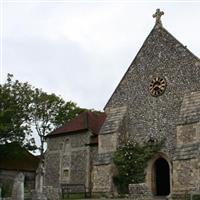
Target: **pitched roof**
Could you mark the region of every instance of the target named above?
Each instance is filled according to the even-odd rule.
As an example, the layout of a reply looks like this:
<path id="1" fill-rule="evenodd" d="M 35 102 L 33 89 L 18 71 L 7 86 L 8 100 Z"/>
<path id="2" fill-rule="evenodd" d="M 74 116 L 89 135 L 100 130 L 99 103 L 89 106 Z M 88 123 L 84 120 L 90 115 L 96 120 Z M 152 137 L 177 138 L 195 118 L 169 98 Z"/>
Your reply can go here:
<path id="1" fill-rule="evenodd" d="M 10 170 L 27 171 L 36 171 L 37 167 L 38 167 L 39 159 L 37 156 L 35 156 L 29 152 L 23 147 L 22 147 L 16 142 L 12 142 L 14 143 L 3 144 L 5 145 L 0 145 L 0 169 Z"/>
<path id="2" fill-rule="evenodd" d="M 62 134 L 80 132 L 78 131 L 89 130 L 95 135 L 99 135 L 98 134 L 103 123 L 106 117 L 106 114 L 101 112 L 97 112 L 87 111 L 85 112 L 83 112 L 76 117 L 70 121 L 66 123 L 62 126 L 56 129 L 48 135 L 46 136 L 49 137 L 54 136 L 58 136 Z"/>

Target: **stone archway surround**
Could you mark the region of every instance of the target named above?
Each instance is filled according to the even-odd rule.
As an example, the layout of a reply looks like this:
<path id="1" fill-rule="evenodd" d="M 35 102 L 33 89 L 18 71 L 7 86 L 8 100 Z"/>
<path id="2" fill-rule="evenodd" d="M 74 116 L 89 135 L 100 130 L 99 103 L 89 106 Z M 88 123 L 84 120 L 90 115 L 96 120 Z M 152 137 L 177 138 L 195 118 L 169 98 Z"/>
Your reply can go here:
<path id="1" fill-rule="evenodd" d="M 166 160 L 169 166 L 170 183 L 170 194 L 172 191 L 172 166 L 171 162 L 166 154 L 160 152 L 157 154 L 148 162 L 147 167 L 145 171 L 146 171 L 146 176 L 145 181 L 149 189 L 152 193 L 152 194 L 156 196 L 156 184 L 155 175 L 154 164 L 157 159 L 162 158 Z"/>

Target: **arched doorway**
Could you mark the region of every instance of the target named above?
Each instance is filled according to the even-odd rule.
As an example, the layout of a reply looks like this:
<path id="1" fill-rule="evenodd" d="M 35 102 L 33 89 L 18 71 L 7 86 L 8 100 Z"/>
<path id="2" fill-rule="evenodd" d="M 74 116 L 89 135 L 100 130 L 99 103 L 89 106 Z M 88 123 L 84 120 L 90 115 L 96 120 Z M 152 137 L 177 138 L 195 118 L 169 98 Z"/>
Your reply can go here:
<path id="1" fill-rule="evenodd" d="M 168 163 L 164 158 L 160 157 L 155 161 L 154 165 L 155 185 L 155 194 L 158 196 L 166 196 L 170 194 L 170 168 Z"/>

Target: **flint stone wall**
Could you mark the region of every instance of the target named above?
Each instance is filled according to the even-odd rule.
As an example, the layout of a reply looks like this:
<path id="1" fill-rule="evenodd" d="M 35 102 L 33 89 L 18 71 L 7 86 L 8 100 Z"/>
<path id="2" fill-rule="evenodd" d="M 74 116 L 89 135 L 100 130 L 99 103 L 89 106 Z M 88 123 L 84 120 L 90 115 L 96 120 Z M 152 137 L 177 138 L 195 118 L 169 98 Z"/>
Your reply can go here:
<path id="1" fill-rule="evenodd" d="M 105 154 L 116 149 L 117 145 L 114 148 L 108 144 L 112 144 L 112 141 L 118 141 L 114 143 L 119 145 L 119 139 L 118 135 L 114 135 L 118 130 L 114 129 L 115 126 L 121 124 L 121 135 L 130 136 L 134 138 L 137 142 L 141 143 L 149 141 L 150 136 L 157 140 L 165 139 L 165 143 L 161 152 L 169 156 L 169 161 L 173 160 L 174 156 L 179 156 L 178 149 L 176 152 L 176 127 L 179 122 L 179 118 L 182 102 L 185 94 L 189 94 L 195 91 L 200 91 L 200 70 L 199 59 L 177 40 L 165 29 L 161 27 L 159 28 L 154 28 L 149 35 L 117 87 L 105 107 L 105 111 L 108 117 L 105 121 L 100 134 L 105 135 L 104 137 L 99 136 L 99 144 L 106 144 L 99 147 L 99 153 L 103 153 Z M 149 86 L 152 80 L 157 77 L 165 79 L 167 85 L 164 93 L 160 96 L 156 97 L 152 96 L 149 90 Z M 112 117 L 108 118 L 110 113 L 114 112 L 116 110 L 123 114 L 121 118 L 116 117 Z M 191 130 L 191 137 L 186 135 L 182 137 L 182 141 L 191 139 L 193 136 L 193 130 Z M 196 95 L 195 99 L 199 99 L 199 95 Z M 122 122 L 126 119 L 126 123 Z M 103 166 L 99 165 L 99 169 Z M 104 177 L 103 173 L 100 174 Z M 118 113 L 116 116 L 120 116 Z M 100 178 L 96 178 L 98 181 Z"/>
<path id="2" fill-rule="evenodd" d="M 149 190 L 149 189 L 145 183 L 141 183 L 139 184 L 129 184 L 129 190 L 130 198 L 134 200 L 153 200 L 153 197 L 150 191 Z"/>
<path id="3" fill-rule="evenodd" d="M 105 111 L 108 112 L 111 108 L 127 107 L 127 111 L 125 115 L 127 119 L 127 129 L 125 134 L 132 136 L 139 142 L 142 142 L 148 140 L 148 134 L 152 133 L 156 140 L 162 137 L 166 137 L 165 147 L 162 151 L 167 153 L 172 159 L 176 146 L 176 130 L 177 120 L 179 117 L 181 105 L 184 95 L 193 91 L 200 91 L 200 74 L 199 59 L 195 56 L 185 47 L 180 43 L 167 31 L 163 28 L 154 28 L 149 35 L 124 76 L 105 107 Z M 166 89 L 163 95 L 156 97 L 152 96 L 149 91 L 149 83 L 156 77 L 165 78 L 167 83 Z"/>
<path id="4" fill-rule="evenodd" d="M 78 151 L 72 152 L 71 157 L 71 162 L 70 179 L 70 183 L 75 184 L 86 184 L 88 178 L 86 172 L 87 170 L 88 154 L 87 150 L 80 150 Z"/>
<path id="5" fill-rule="evenodd" d="M 61 194 L 61 193 L 60 189 L 51 187 L 52 186 L 47 186 L 43 188 L 43 191 L 48 200 L 60 200 Z"/>
<path id="6" fill-rule="evenodd" d="M 112 170 L 112 165 L 110 164 L 108 165 L 98 165 L 93 167 L 92 178 L 93 186 L 92 191 L 93 193 L 100 192 L 111 192 L 112 186 L 112 176 L 111 178 Z"/>
<path id="7" fill-rule="evenodd" d="M 49 153 L 46 153 L 45 158 L 45 170 L 44 181 L 44 185 L 47 186 L 59 187 L 60 181 L 59 182 L 60 174 L 60 164 L 59 166 L 60 160 L 60 153 L 58 152 L 53 152 Z"/>
<path id="8" fill-rule="evenodd" d="M 45 186 L 49 186 L 55 189 L 60 188 L 61 184 L 84 184 L 88 191 L 91 187 L 91 179 L 92 163 L 95 156 L 96 158 L 97 147 L 93 147 L 89 146 L 91 133 L 89 131 L 85 131 L 79 133 L 69 134 L 57 137 L 48 138 L 47 143 L 48 144 L 47 151 L 45 157 L 45 171 L 44 182 Z"/>

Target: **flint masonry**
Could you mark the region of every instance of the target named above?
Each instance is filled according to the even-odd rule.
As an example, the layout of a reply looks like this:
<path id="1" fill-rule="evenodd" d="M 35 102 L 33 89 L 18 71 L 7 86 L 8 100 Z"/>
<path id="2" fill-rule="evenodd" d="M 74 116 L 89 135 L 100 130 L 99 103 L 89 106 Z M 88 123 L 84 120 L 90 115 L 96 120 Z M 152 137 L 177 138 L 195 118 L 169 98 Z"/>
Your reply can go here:
<path id="1" fill-rule="evenodd" d="M 107 193 L 111 194 L 115 191 L 115 187 L 112 178 L 115 172 L 112 160 L 112 155 L 116 150 L 120 142 L 129 137 L 133 137 L 140 142 L 159 139 L 161 135 L 165 137 L 165 144 L 161 152 L 155 155 L 148 163 L 145 183 L 150 193 L 154 196 L 170 196 L 174 199 L 180 199 L 181 195 L 198 192 L 200 188 L 200 96 L 200 60 L 162 26 L 161 17 L 164 13 L 157 9 L 156 13 L 152 16 L 156 19 L 155 25 L 148 36 L 112 95 L 105 106 L 104 113 L 90 112 L 85 112 L 70 122 L 52 132 L 47 138 L 48 146 L 45 161 L 45 185 L 55 188 L 59 188 L 61 183 L 78 184 L 84 184 L 89 192 L 96 193 Z"/>

